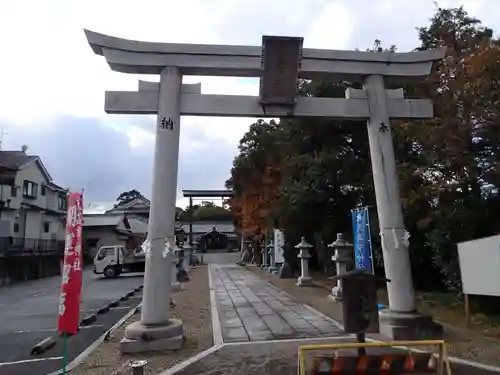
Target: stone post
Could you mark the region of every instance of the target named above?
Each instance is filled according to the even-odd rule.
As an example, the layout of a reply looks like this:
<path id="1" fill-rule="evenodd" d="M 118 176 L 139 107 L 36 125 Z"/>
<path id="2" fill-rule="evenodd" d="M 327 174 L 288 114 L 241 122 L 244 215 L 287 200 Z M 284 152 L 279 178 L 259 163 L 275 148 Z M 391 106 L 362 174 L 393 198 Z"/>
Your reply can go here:
<path id="1" fill-rule="evenodd" d="M 181 282 L 181 283 L 185 282 L 190 281 L 187 271 L 184 267 L 185 259 L 185 254 L 183 248 L 182 249 L 176 246 L 176 253 L 178 258 L 177 261 L 177 281 Z"/>
<path id="2" fill-rule="evenodd" d="M 194 254 L 193 259 L 193 264 L 191 265 L 197 265 L 202 263 L 200 259 L 199 250 L 199 242 L 197 241 L 193 241 L 192 248 L 192 254 Z"/>
<path id="3" fill-rule="evenodd" d="M 271 261 L 268 246 L 269 245 L 265 243 L 264 246 L 264 252 L 266 260 L 266 271 L 271 265 Z"/>
<path id="4" fill-rule="evenodd" d="M 262 263 L 260 268 L 263 270 L 264 270 L 268 267 L 267 250 L 266 245 L 264 240 L 261 245 L 261 251 Z"/>
<path id="5" fill-rule="evenodd" d="M 269 244 L 266 247 L 266 248 L 269 258 L 270 261 L 268 270 L 271 274 L 272 273 L 276 271 L 276 267 L 274 253 L 274 245 L 273 240 L 270 240 Z"/>
<path id="6" fill-rule="evenodd" d="M 336 241 L 328 245 L 329 248 L 333 248 L 334 252 L 332 256 L 332 261 L 336 262 L 336 272 L 337 276 L 341 276 L 347 272 L 347 263 L 352 260 L 353 245 L 346 241 L 342 233 L 338 233 Z M 335 300 L 342 300 L 343 297 L 342 280 L 340 277 L 337 281 L 337 286 L 333 287 L 331 293 Z"/>
<path id="7" fill-rule="evenodd" d="M 305 238 L 303 236 L 299 244 L 294 247 L 300 250 L 299 251 L 298 258 L 300 258 L 301 268 L 301 276 L 296 280 L 296 285 L 301 286 L 312 286 L 313 284 L 312 280 L 309 274 L 308 261 L 311 256 L 309 251 L 313 246 L 306 242 Z"/>
<path id="8" fill-rule="evenodd" d="M 175 252 L 171 257 L 171 279 L 170 283 L 172 292 L 173 291 L 178 291 L 182 290 L 182 285 L 178 280 L 178 276 L 177 267 L 179 260 L 178 255 L 176 250 Z"/>
<path id="9" fill-rule="evenodd" d="M 183 266 L 187 273 L 188 272 L 190 271 L 191 258 L 192 250 L 192 246 L 188 243 L 184 243 L 183 247 L 184 255 L 184 259 Z"/>
<path id="10" fill-rule="evenodd" d="M 166 349 L 181 349 L 183 340 L 182 334 L 183 328 L 182 322 L 170 318 L 170 286 L 172 269 L 171 264 L 171 254 L 165 254 L 165 240 L 170 243 L 174 242 L 174 235 L 177 183 L 180 125 L 180 100 L 182 77 L 178 68 L 174 67 L 165 67 L 162 71 L 160 77 L 157 121 L 156 125 L 153 170 L 153 178 L 148 232 L 150 239 L 150 252 L 146 258 L 145 267 L 143 297 L 140 321 L 131 323 L 125 330 L 125 336 L 121 343 L 122 352 L 137 352 Z"/>
<path id="11" fill-rule="evenodd" d="M 143 375 L 144 373 L 144 368 L 147 364 L 147 361 L 145 360 L 137 360 L 129 362 L 128 367 L 132 370 L 132 374 L 130 375 Z"/>
<path id="12" fill-rule="evenodd" d="M 249 264 L 253 264 L 255 259 L 255 255 L 253 251 L 254 250 L 252 247 L 252 241 L 248 240 L 245 240 L 244 243 L 245 250 L 250 256 L 248 261 L 246 262 Z"/>

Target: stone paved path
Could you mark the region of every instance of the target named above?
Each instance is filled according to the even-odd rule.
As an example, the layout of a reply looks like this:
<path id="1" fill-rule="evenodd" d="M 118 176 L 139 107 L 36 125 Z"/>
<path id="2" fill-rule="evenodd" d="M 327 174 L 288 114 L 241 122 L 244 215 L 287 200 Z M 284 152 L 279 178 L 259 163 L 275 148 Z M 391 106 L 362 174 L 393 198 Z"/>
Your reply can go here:
<path id="1" fill-rule="evenodd" d="M 211 281 L 215 292 L 224 343 L 250 341 L 323 337 L 339 335 L 344 334 L 331 321 L 307 308 L 290 297 L 243 268 L 235 265 L 229 265 L 211 264 Z"/>

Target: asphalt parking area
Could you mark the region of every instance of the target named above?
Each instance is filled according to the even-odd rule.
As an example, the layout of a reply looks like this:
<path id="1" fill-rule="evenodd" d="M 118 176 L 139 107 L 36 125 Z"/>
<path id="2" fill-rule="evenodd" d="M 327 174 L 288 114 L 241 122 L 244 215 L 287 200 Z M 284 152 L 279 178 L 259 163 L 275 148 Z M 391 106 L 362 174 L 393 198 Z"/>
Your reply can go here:
<path id="1" fill-rule="evenodd" d="M 14 285 L 0 289 L 0 375 L 45 375 L 62 368 L 63 340 L 58 336 L 57 328 L 57 311 L 60 287 L 60 277 L 53 277 Z M 125 275 L 116 279 L 109 280 L 98 277 L 87 270 L 84 274 L 84 281 L 81 301 L 80 320 L 102 308 L 133 290 L 142 284 L 142 275 Z M 134 296 L 125 301 L 120 301 L 118 306 L 111 308 L 109 312 L 98 316 L 98 319 L 87 326 L 81 328 L 79 333 L 68 339 L 69 362 L 74 359 L 140 303 L 142 297 L 140 292 L 136 292 Z M 31 355 L 32 348 L 41 341 L 50 336 L 56 338 L 56 345 L 42 355 Z"/>
<path id="2" fill-rule="evenodd" d="M 15 331 L 0 334 L 0 353 L 2 353 L 0 365 L 0 375 L 45 375 L 62 368 L 63 344 L 62 339 L 55 328 L 42 329 Z M 127 301 L 123 301 L 118 307 L 112 309 L 107 313 L 99 316 L 95 323 L 85 327 L 81 327 L 80 331 L 77 335 L 71 336 L 68 340 L 68 363 L 74 359 L 95 341 L 101 337 L 131 310 L 135 308 L 141 301 L 141 295 L 138 294 Z M 56 338 L 56 345 L 43 354 L 39 355 L 31 355 L 30 352 L 32 347 L 48 336 L 52 336 Z"/>

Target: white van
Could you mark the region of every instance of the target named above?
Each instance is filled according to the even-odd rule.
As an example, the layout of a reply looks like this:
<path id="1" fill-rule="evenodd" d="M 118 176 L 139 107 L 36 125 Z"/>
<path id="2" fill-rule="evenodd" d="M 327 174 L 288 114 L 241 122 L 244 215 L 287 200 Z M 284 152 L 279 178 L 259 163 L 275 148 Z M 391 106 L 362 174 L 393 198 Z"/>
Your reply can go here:
<path id="1" fill-rule="evenodd" d="M 107 278 L 111 278 L 118 277 L 121 273 L 132 272 L 144 272 L 145 264 L 145 259 L 144 254 L 136 252 L 135 251 L 126 249 L 123 245 L 114 245 L 110 246 L 104 246 L 99 249 L 94 259 L 94 274 L 102 274 Z"/>

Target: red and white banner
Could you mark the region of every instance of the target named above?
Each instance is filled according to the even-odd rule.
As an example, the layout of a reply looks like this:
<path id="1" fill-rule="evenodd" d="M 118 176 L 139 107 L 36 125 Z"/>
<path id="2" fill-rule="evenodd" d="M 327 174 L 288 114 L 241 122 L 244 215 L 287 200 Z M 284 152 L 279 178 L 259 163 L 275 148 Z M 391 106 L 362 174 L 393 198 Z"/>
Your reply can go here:
<path id="1" fill-rule="evenodd" d="M 83 212 L 83 197 L 82 193 L 68 193 L 68 203 L 64 259 L 62 269 L 62 281 L 58 317 L 58 329 L 59 333 L 77 334 L 79 325 L 80 298 L 82 286 L 82 269 L 83 265 L 82 250 L 82 234 Z"/>

